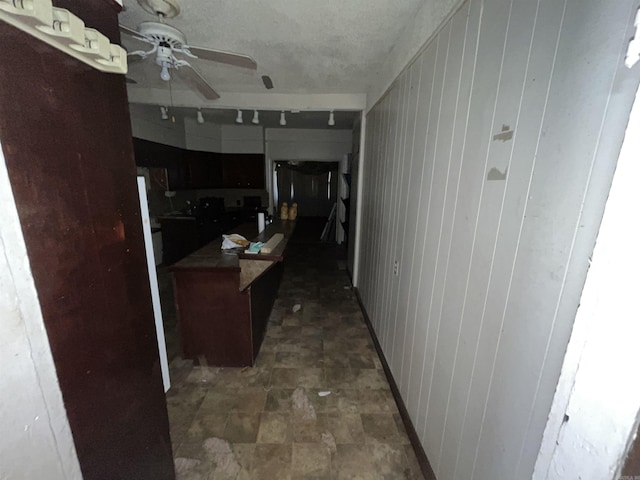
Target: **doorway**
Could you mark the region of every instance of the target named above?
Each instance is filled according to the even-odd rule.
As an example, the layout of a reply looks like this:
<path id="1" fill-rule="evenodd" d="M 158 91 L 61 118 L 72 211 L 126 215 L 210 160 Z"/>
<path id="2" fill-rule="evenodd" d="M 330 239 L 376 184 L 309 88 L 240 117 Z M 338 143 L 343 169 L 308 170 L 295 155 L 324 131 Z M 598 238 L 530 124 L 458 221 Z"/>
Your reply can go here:
<path id="1" fill-rule="evenodd" d="M 290 205 L 298 203 L 298 216 L 305 217 L 316 217 L 327 218 L 331 211 L 337 199 L 339 162 L 303 161 L 276 161 L 274 167 L 274 204 L 278 209 L 285 201 Z"/>

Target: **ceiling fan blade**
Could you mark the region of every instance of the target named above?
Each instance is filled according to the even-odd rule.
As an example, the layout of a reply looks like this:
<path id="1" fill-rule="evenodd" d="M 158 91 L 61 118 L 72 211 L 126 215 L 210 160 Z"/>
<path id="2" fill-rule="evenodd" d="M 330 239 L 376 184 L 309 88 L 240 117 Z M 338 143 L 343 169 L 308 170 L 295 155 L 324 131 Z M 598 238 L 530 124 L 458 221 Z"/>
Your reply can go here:
<path id="1" fill-rule="evenodd" d="M 208 100 L 214 100 L 220 98 L 219 94 L 215 91 L 201 75 L 201 74 L 190 65 L 185 62 L 181 67 L 172 71 L 176 72 L 193 86 Z"/>
<path id="2" fill-rule="evenodd" d="M 257 64 L 254 59 L 247 55 L 201 47 L 191 46 L 184 47 L 192 54 L 201 59 L 208 60 L 254 70 L 257 70 Z"/>
<path id="3" fill-rule="evenodd" d="M 127 63 L 129 64 L 133 64 L 138 63 L 145 59 L 147 57 L 139 55 L 135 53 L 132 53 L 127 56 Z"/>
<path id="4" fill-rule="evenodd" d="M 124 25 L 119 25 L 120 32 L 126 35 L 130 36 L 137 40 L 148 43 L 148 40 L 138 32 L 135 30 Z"/>

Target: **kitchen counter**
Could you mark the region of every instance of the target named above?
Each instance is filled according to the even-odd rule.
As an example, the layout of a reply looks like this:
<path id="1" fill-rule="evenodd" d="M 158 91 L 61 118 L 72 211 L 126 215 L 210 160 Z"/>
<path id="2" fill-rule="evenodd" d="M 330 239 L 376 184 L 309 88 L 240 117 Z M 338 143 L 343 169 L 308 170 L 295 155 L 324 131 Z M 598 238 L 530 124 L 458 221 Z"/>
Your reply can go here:
<path id="1" fill-rule="evenodd" d="M 267 242 L 275 233 L 282 233 L 285 237 L 276 247 L 272 253 L 267 255 L 259 254 L 245 254 L 244 250 L 249 247 L 241 247 L 229 250 L 221 250 L 223 238 L 218 238 L 173 265 L 172 270 L 178 269 L 203 268 L 211 269 L 228 268 L 240 268 L 240 259 L 255 260 L 282 261 L 288 240 L 295 227 L 295 222 L 287 222 L 276 221 L 266 227 L 262 233 L 258 234 L 256 225 L 252 223 L 243 224 L 233 229 L 229 233 L 239 234 L 253 242 Z"/>
<path id="2" fill-rule="evenodd" d="M 276 222 L 271 224 L 258 236 L 256 224 L 242 224 L 228 233 L 237 233 L 252 241 L 267 242 L 276 232 L 285 236 L 270 254 L 244 254 L 245 248 L 221 250 L 222 237 L 218 238 L 176 263 L 172 267 L 176 308 L 181 335 L 184 357 L 200 363 L 219 366 L 251 366 L 257 356 L 280 282 L 287 243 L 295 228 L 295 222 Z"/>

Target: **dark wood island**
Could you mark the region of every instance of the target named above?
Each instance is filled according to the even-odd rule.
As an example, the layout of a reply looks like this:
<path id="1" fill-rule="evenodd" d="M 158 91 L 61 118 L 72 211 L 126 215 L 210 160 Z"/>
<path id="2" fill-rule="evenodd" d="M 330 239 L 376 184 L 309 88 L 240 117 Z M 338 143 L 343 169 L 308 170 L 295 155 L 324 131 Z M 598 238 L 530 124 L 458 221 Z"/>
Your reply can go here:
<path id="1" fill-rule="evenodd" d="M 284 237 L 270 254 L 245 254 L 243 249 L 221 250 L 222 236 L 176 263 L 172 268 L 175 300 L 184 358 L 216 366 L 240 367 L 253 365 L 259 350 L 282 276 L 284 255 L 287 243 L 295 227 L 295 222 L 276 222 L 269 225 L 259 236 L 255 223 L 241 225 L 228 233 L 237 233 L 252 241 L 267 242 L 274 234 L 281 233 Z"/>

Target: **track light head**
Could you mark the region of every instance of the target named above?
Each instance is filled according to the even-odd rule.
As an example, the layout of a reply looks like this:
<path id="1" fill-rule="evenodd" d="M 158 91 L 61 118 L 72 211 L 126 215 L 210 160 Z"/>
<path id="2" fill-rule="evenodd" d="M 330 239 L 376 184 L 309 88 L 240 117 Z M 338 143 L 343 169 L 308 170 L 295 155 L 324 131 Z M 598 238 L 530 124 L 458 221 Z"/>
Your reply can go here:
<path id="1" fill-rule="evenodd" d="M 328 124 L 330 126 L 335 126 L 335 123 L 334 112 L 335 111 L 331 110 L 329 115 Z"/>
<path id="2" fill-rule="evenodd" d="M 254 114 L 252 119 L 252 123 L 257 125 L 258 123 L 259 125 L 259 115 L 257 110 L 254 110 Z"/>
<path id="3" fill-rule="evenodd" d="M 238 109 L 237 112 L 237 116 L 235 122 L 239 124 L 242 124 L 243 122 L 242 114 L 242 110 Z"/>
<path id="4" fill-rule="evenodd" d="M 279 124 L 282 126 L 286 126 L 287 124 L 285 116 L 285 111 L 283 110 L 280 115 L 280 120 Z"/>
<path id="5" fill-rule="evenodd" d="M 199 109 L 198 109 L 196 117 L 197 119 L 197 123 L 200 124 L 204 124 L 205 121 L 201 110 Z"/>

